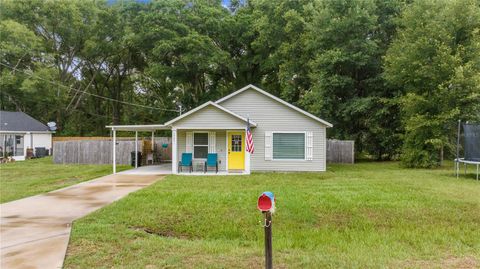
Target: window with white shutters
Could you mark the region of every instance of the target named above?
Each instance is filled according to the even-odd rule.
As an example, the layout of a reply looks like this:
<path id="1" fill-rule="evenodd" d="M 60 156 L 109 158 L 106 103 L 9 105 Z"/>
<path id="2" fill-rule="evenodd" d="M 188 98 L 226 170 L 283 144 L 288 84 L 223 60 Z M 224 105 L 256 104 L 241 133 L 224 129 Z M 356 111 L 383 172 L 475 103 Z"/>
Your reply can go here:
<path id="1" fill-rule="evenodd" d="M 303 133 L 283 132 L 274 132 L 272 137 L 272 141 L 273 154 L 272 156 L 274 160 L 306 160 L 306 134 L 302 132 Z"/>

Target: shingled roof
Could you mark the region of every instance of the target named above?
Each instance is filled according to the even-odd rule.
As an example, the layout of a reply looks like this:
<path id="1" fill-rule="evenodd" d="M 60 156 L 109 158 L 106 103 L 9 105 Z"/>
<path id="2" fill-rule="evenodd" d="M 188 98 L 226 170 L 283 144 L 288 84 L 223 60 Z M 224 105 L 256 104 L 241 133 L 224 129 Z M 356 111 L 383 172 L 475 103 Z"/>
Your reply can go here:
<path id="1" fill-rule="evenodd" d="M 0 111 L 0 131 L 10 131 L 29 132 L 42 131 L 40 132 L 50 131 L 48 127 L 44 124 L 28 115 L 22 112 Z"/>

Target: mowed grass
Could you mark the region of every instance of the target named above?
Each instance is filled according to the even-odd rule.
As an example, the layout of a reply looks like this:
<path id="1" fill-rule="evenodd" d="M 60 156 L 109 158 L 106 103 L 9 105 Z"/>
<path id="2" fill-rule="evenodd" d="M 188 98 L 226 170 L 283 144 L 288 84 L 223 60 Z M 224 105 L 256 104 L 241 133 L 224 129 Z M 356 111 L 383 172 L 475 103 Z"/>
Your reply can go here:
<path id="1" fill-rule="evenodd" d="M 74 164 L 70 165 L 54 164 L 50 156 L 45 158 L 28 160 L 24 161 L 19 161 L 12 163 L 0 164 L 0 203 L 6 202 L 50 191 L 61 188 L 105 175 L 111 174 L 112 170 L 111 165 L 78 165 Z M 117 166 L 118 171 L 125 170 L 129 166 Z"/>
<path id="2" fill-rule="evenodd" d="M 65 268 L 260 268 L 264 267 L 262 217 L 256 208 L 257 197 L 263 191 L 274 191 L 278 200 L 273 226 L 274 268 L 480 268 L 480 183 L 471 175 L 455 179 L 452 166 L 434 170 L 403 169 L 396 163 L 362 163 L 353 165 L 333 165 L 324 173 L 258 173 L 247 176 L 214 177 L 170 176 L 147 188 L 132 194 L 74 223 L 71 239 L 65 263 Z"/>

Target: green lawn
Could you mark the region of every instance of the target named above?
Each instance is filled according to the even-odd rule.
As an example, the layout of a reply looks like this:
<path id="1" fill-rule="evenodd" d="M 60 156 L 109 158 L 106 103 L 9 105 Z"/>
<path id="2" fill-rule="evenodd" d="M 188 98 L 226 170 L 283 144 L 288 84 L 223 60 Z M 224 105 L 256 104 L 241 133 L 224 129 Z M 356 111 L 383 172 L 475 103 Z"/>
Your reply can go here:
<path id="1" fill-rule="evenodd" d="M 91 179 L 105 175 L 110 174 L 112 170 L 111 165 L 69 165 L 53 164 L 51 156 L 46 158 L 27 160 L 4 164 L 0 164 L 0 203 L 2 203 L 37 194 L 42 193 L 61 188 Z M 129 166 L 117 166 L 117 169 L 124 170 Z"/>
<path id="2" fill-rule="evenodd" d="M 434 170 L 417 170 L 400 168 L 397 163 L 362 163 L 354 165 L 331 165 L 326 173 L 259 173 L 248 176 L 209 177 L 171 176 L 145 189 L 135 193 L 74 223 L 71 239 L 65 264 L 65 268 L 263 268 L 263 230 L 259 223 L 262 218 L 256 207 L 256 199 L 262 191 L 270 190 L 276 194 L 278 204 L 273 226 L 274 268 L 480 268 L 480 184 L 471 174 L 458 180 L 453 175 L 452 166 Z"/>

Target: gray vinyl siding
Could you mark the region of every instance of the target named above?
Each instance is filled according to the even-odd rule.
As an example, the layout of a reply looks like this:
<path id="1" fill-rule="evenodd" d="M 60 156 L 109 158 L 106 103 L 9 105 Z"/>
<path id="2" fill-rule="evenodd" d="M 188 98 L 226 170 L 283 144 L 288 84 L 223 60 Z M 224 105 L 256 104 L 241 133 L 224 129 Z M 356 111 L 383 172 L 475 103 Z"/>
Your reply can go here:
<path id="1" fill-rule="evenodd" d="M 239 128 L 243 129 L 247 125 L 242 120 L 229 114 L 214 106 L 210 105 L 205 107 L 198 111 L 172 124 L 173 128 L 185 129 L 192 128 L 217 129 L 221 128 L 226 129 L 235 129 Z"/>
<path id="2" fill-rule="evenodd" d="M 257 128 L 252 128 L 252 133 L 255 147 L 255 151 L 251 158 L 251 171 L 326 171 L 326 126 L 321 123 L 310 118 L 253 89 L 249 89 L 220 103 L 220 105 L 241 116 L 245 117 L 249 116 L 257 124 Z M 266 131 L 296 131 L 300 132 L 311 131 L 313 134 L 313 160 L 265 160 L 265 156 L 264 144 Z"/>
<path id="3" fill-rule="evenodd" d="M 216 132 L 216 153 L 218 153 L 219 163 L 219 171 L 226 171 L 226 130 L 196 130 L 177 130 L 177 152 L 178 160 L 181 160 L 182 153 L 186 152 L 186 132 L 205 131 L 211 131 Z M 197 160 L 198 162 L 202 162 L 201 160 Z"/>

